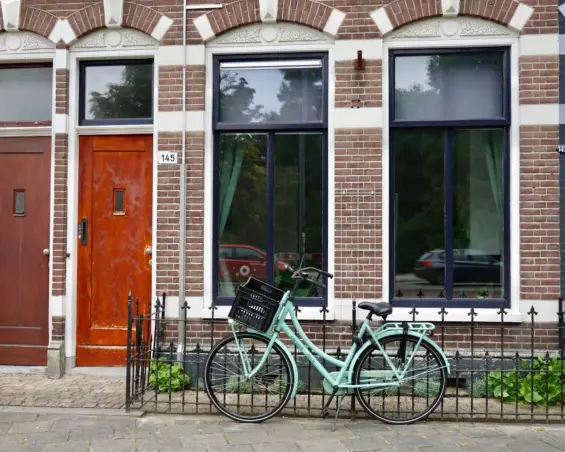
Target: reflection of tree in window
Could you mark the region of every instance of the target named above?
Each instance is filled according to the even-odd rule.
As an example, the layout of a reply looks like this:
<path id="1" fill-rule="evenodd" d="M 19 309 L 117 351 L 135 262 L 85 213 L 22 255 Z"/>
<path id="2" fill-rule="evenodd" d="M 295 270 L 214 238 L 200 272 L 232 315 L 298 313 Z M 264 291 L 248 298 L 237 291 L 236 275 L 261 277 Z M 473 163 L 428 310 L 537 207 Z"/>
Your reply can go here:
<path id="1" fill-rule="evenodd" d="M 280 112 L 270 111 L 265 116 L 265 121 L 270 122 L 284 121 L 287 122 L 300 122 L 321 120 L 323 111 L 323 92 L 322 71 L 320 67 L 313 69 L 279 69 L 283 76 L 277 97 L 281 103 Z"/>
<path id="2" fill-rule="evenodd" d="M 403 81 L 396 84 L 395 95 L 395 118 L 401 120 L 460 119 L 497 118 L 502 116 L 502 92 L 503 60 L 502 53 L 478 53 L 450 55 L 413 56 L 397 57 L 396 78 Z"/>
<path id="3" fill-rule="evenodd" d="M 94 119 L 115 118 L 152 118 L 152 112 L 153 81 L 152 72 L 152 65 L 124 65 L 123 70 L 122 81 L 119 83 L 108 83 L 106 92 L 102 93 L 95 91 L 90 91 L 89 108 L 90 113 Z"/>
<path id="4" fill-rule="evenodd" d="M 243 123 L 252 122 L 262 116 L 263 105 L 254 105 L 255 89 L 250 87 L 248 81 L 243 77 L 238 76 L 238 72 L 228 71 L 220 71 L 220 95 L 219 95 L 220 109 L 223 122 L 238 123 Z"/>

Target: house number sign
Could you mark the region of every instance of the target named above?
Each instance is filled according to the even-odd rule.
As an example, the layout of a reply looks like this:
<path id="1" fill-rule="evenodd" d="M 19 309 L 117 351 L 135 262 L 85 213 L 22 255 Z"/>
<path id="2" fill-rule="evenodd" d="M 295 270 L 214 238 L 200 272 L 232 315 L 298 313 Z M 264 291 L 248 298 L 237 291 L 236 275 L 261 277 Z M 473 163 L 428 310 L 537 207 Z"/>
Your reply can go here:
<path id="1" fill-rule="evenodd" d="M 159 161 L 158 159 L 159 164 L 174 164 L 178 163 L 177 154 L 176 152 L 163 151 L 159 151 Z"/>

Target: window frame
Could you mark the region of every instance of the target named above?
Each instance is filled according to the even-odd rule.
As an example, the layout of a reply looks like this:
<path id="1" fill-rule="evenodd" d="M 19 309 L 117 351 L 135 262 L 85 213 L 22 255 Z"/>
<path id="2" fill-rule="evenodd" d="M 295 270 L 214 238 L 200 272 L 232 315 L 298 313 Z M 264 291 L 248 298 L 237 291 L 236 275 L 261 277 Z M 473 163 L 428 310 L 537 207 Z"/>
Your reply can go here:
<path id="1" fill-rule="evenodd" d="M 454 308 L 511 308 L 511 257 L 510 247 L 512 236 L 510 228 L 510 141 L 511 113 L 510 46 L 469 48 L 459 47 L 415 49 L 390 49 L 388 54 L 389 62 L 389 130 L 434 128 L 443 130 L 444 136 L 444 266 L 452 270 L 445 273 L 445 298 L 412 298 L 396 297 L 395 281 L 396 277 L 395 208 L 395 175 L 396 162 L 394 133 L 389 134 L 389 220 L 388 246 L 389 256 L 389 288 L 388 301 L 397 307 L 440 308 L 444 306 Z M 453 161 L 453 135 L 455 130 L 466 129 L 487 129 L 487 128 L 503 130 L 503 167 L 504 211 L 503 282 L 505 289 L 505 298 L 454 298 L 453 273 L 453 176 L 454 172 Z M 499 119 L 459 120 L 402 121 L 395 121 L 395 57 L 400 56 L 452 54 L 489 53 L 503 53 L 503 71 L 502 88 L 504 117 Z"/>
<path id="2" fill-rule="evenodd" d="M 393 49 L 389 50 L 389 114 L 389 128 L 410 127 L 429 127 L 436 126 L 455 127 L 459 126 L 466 127 L 475 127 L 510 126 L 511 122 L 511 97 L 510 64 L 510 46 L 499 46 L 497 47 L 477 47 L 469 48 L 461 47 L 413 49 Z M 432 120 L 428 121 L 416 120 L 395 120 L 395 113 L 396 102 L 395 91 L 395 65 L 396 57 L 411 56 L 457 55 L 485 54 L 488 53 L 501 53 L 503 58 L 503 82 L 502 91 L 503 103 L 502 107 L 503 111 L 503 117 L 494 119 L 452 120 Z"/>
<path id="3" fill-rule="evenodd" d="M 213 99 L 212 120 L 213 142 L 213 225 L 212 302 L 213 306 L 231 306 L 235 297 L 220 296 L 218 287 L 219 279 L 219 239 L 218 235 L 219 217 L 218 213 L 219 203 L 220 136 L 224 134 L 249 133 L 266 135 L 267 147 L 267 191 L 265 199 L 267 206 L 267 221 L 269 225 L 266 240 L 267 249 L 266 274 L 274 274 L 274 182 L 275 160 L 274 156 L 275 144 L 275 135 L 283 133 L 300 133 L 309 132 L 322 134 L 323 145 L 322 190 L 324 194 L 322 207 L 323 245 L 323 268 L 328 269 L 328 236 L 329 232 L 328 217 L 328 178 L 329 164 L 328 155 L 329 143 L 328 118 L 329 102 L 328 75 L 329 71 L 328 58 L 328 52 L 309 52 L 304 53 L 260 54 L 239 54 L 213 55 Z M 323 113 L 321 122 L 299 123 L 224 123 L 219 122 L 220 104 L 219 88 L 220 76 L 220 63 L 225 62 L 266 61 L 307 60 L 320 59 L 322 63 L 323 97 Z M 298 305 L 302 307 L 320 307 L 327 306 L 328 292 L 326 286 L 321 297 L 297 298 Z"/>
<path id="4" fill-rule="evenodd" d="M 214 131 L 234 132 L 239 131 L 266 131 L 275 130 L 277 131 L 292 130 L 296 131 L 301 130 L 307 131 L 327 129 L 328 121 L 328 53 L 317 52 L 315 53 L 284 53 L 274 56 L 270 54 L 221 55 L 214 55 L 213 62 L 213 101 L 212 126 Z M 220 76 L 220 64 L 226 62 L 272 62 L 294 60 L 312 60 L 319 59 L 322 64 L 322 72 L 323 94 L 322 102 L 323 108 L 322 121 L 287 123 L 288 122 L 240 123 L 225 123 L 220 121 L 220 99 L 219 92 Z"/>
<path id="5" fill-rule="evenodd" d="M 8 63 L 4 64 L 0 63 L 0 71 L 4 70 L 23 69 L 51 69 L 52 76 L 51 77 L 51 93 L 50 111 L 52 111 L 55 104 L 55 99 L 53 89 L 56 82 L 55 79 L 55 75 L 53 72 L 53 62 L 32 62 L 30 63 Z M 51 114 L 47 119 L 38 120 L 28 119 L 18 119 L 0 120 L 3 124 L 36 124 L 34 123 L 43 124 L 51 124 L 54 116 Z"/>
<path id="6" fill-rule="evenodd" d="M 155 62 L 153 58 L 138 58 L 136 59 L 95 60 L 84 60 L 79 62 L 79 85 L 78 89 L 79 99 L 78 118 L 79 126 L 136 125 L 140 125 L 153 124 L 155 115 Z M 120 118 L 98 119 L 86 119 L 86 71 L 88 67 L 105 66 L 111 67 L 114 66 L 123 66 L 150 65 L 152 81 L 151 86 L 151 116 L 148 118 Z"/>

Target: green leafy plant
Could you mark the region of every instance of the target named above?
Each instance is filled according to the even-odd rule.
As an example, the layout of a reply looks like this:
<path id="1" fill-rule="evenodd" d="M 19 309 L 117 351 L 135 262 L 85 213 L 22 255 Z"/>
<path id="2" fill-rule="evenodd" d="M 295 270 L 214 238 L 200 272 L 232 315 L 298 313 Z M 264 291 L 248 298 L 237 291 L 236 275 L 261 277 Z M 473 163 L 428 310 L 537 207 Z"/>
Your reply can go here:
<path id="1" fill-rule="evenodd" d="M 228 380 L 225 388 L 227 392 L 243 394 L 259 393 L 263 393 L 268 390 L 269 392 L 284 393 L 288 384 L 286 381 L 280 381 L 278 377 L 271 382 L 267 382 L 265 387 L 265 383 L 255 384 L 251 381 L 241 377 L 232 376 Z M 300 379 L 297 384 L 298 394 L 304 391 L 304 382 Z"/>
<path id="2" fill-rule="evenodd" d="M 563 365 L 560 359 L 555 357 L 546 361 L 543 357 L 540 357 L 532 362 L 528 361 L 521 361 L 519 370 L 509 371 L 494 371 L 488 375 L 489 384 L 492 388 L 492 393 L 495 398 L 503 399 L 505 401 L 517 401 L 522 404 L 547 405 L 554 405 L 561 402 L 561 385 L 560 376 Z"/>
<path id="3" fill-rule="evenodd" d="M 190 375 L 185 372 L 182 366 L 178 363 L 172 364 L 165 358 L 159 358 L 161 359 L 151 361 L 149 372 L 149 383 L 148 385 L 150 389 L 156 389 L 160 392 L 172 392 L 181 390 L 189 387 L 191 380 Z"/>
<path id="4" fill-rule="evenodd" d="M 487 378 L 481 376 L 477 378 L 467 378 L 465 383 L 467 392 L 475 398 L 493 397 L 493 389 L 489 380 L 487 385 Z"/>

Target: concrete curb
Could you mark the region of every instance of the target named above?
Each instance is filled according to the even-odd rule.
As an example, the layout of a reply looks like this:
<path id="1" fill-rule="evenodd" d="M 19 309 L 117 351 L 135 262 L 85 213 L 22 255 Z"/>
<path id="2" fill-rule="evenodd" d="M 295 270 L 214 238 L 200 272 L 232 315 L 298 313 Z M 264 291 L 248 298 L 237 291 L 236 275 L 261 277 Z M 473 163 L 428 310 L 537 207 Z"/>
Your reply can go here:
<path id="1" fill-rule="evenodd" d="M 90 415 L 124 417 L 143 417 L 147 412 L 139 410 L 134 410 L 127 412 L 124 410 L 117 409 L 89 408 L 77 408 L 33 407 L 0 406 L 0 413 L 24 413 L 47 414 L 56 414 L 86 416 Z"/>

